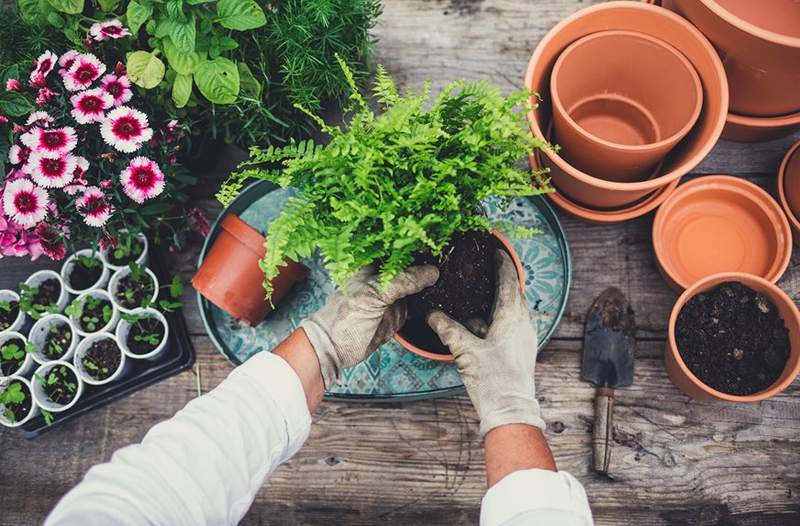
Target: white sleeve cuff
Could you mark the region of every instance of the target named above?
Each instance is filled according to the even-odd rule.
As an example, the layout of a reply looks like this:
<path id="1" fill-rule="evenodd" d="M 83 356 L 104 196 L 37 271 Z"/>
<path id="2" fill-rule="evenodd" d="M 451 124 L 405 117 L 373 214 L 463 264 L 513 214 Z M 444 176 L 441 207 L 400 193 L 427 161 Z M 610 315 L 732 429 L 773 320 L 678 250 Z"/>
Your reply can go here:
<path id="1" fill-rule="evenodd" d="M 511 524 L 527 524 L 569 526 L 589 526 L 593 524 L 591 512 L 585 492 L 581 484 L 571 474 L 564 472 L 556 472 L 539 469 L 529 469 L 512 473 L 488 490 L 482 502 L 480 526 L 497 526 Z"/>

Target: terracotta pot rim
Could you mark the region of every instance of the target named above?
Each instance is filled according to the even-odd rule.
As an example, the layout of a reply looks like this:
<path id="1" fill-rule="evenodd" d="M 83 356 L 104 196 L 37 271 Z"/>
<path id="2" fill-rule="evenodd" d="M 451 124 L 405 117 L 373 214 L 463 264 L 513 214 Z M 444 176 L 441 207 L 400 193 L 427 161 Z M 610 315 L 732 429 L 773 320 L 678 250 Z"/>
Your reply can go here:
<path id="1" fill-rule="evenodd" d="M 787 175 L 786 170 L 790 161 L 800 150 L 800 140 L 791 147 L 785 155 L 781 163 L 778 174 L 778 192 L 782 208 L 789 221 L 796 231 L 800 233 L 800 220 L 790 206 L 786 197 L 785 184 L 785 179 Z"/>
<path id="2" fill-rule="evenodd" d="M 399 344 L 409 351 L 425 358 L 440 362 L 454 362 L 456 357 L 451 354 L 440 354 L 431 352 L 418 347 L 408 341 L 397 332 L 393 337 Z M 492 233 L 506 249 L 510 255 L 515 265 L 520 284 L 520 288 L 524 293 L 525 279 L 525 273 L 518 255 L 508 239 L 503 234 L 493 229 Z"/>
<path id="3" fill-rule="evenodd" d="M 703 192 L 702 188 L 696 187 L 714 184 L 748 199 L 765 212 L 776 232 L 776 238 L 784 240 L 781 254 L 775 255 L 768 275 L 763 278 L 773 283 L 778 281 L 788 267 L 792 252 L 792 233 L 787 219 L 783 211 L 768 192 L 748 181 L 727 175 L 709 175 L 699 177 L 682 185 L 677 189 L 666 199 L 664 204 L 657 212 L 653 222 L 652 233 L 653 247 L 659 267 L 670 281 L 682 289 L 692 288 L 694 284 L 686 282 L 665 264 L 667 260 L 662 236 L 662 232 L 671 211 L 671 205 L 689 193 Z"/>
<path id="4" fill-rule="evenodd" d="M 557 206 L 569 214 L 586 221 L 599 224 L 612 224 L 631 220 L 645 215 L 656 209 L 669 197 L 679 184 L 682 179 L 678 178 L 668 184 L 656 189 L 648 196 L 635 204 L 612 210 L 595 210 L 581 204 L 576 203 L 563 192 L 554 191 L 546 195 Z M 538 158 L 539 152 L 529 155 L 529 162 L 535 170 L 542 164 Z"/>
<path id="5" fill-rule="evenodd" d="M 793 113 L 784 115 L 764 117 L 736 114 L 730 111 L 726 119 L 726 123 L 754 128 L 765 128 L 780 127 L 796 125 L 800 125 L 800 111 Z"/>
<path id="6" fill-rule="evenodd" d="M 233 212 L 228 212 L 220 225 L 222 229 L 236 239 L 249 250 L 257 254 L 260 259 L 263 252 L 266 239 L 263 235 Z"/>
<path id="7" fill-rule="evenodd" d="M 729 24 L 740 30 L 753 36 L 774 44 L 800 49 L 800 37 L 793 37 L 765 29 L 757 26 L 739 17 L 724 7 L 715 0 L 699 0 L 704 6 Z"/>
<path id="8" fill-rule="evenodd" d="M 676 142 L 676 138 L 684 137 L 695 125 L 703 107 L 703 84 L 694 66 L 682 53 L 669 43 L 645 33 L 629 30 L 621 30 L 613 29 L 592 33 L 584 36 L 573 42 L 562 51 L 554 64 L 550 78 L 551 86 L 550 95 L 551 103 L 564 117 L 570 124 L 583 138 L 607 147 L 628 152 L 642 152 L 656 150 Z M 669 136 L 655 142 L 639 145 L 632 145 L 613 142 L 594 135 L 583 128 L 573 119 L 557 95 L 557 72 L 563 65 L 566 55 L 579 44 L 611 36 L 626 36 L 633 37 L 648 41 L 662 48 L 667 50 L 679 60 L 692 78 L 695 96 L 695 103 L 690 117 L 682 127 Z"/>
<path id="9" fill-rule="evenodd" d="M 678 350 L 675 334 L 675 329 L 678 315 L 685 304 L 709 283 L 721 279 L 725 281 L 737 281 L 749 286 L 752 283 L 759 283 L 771 292 L 770 300 L 776 303 L 782 302 L 791 307 L 794 325 L 800 328 L 800 313 L 791 298 L 775 284 L 759 276 L 738 272 L 724 272 L 708 276 L 696 282 L 682 293 L 674 305 L 669 318 L 667 352 L 669 352 L 684 375 L 694 386 L 712 396 L 719 399 L 732 402 L 757 402 L 771 397 L 787 388 L 800 373 L 800 359 L 785 379 L 777 382 L 765 390 L 749 395 L 732 395 L 715 390 L 701 381 L 685 364 Z M 788 322 L 784 318 L 784 323 Z"/>
<path id="10" fill-rule="evenodd" d="M 621 8 L 648 11 L 673 20 L 682 26 L 696 38 L 708 52 L 708 56 L 714 65 L 721 83 L 721 106 L 727 109 L 729 105 L 729 94 L 726 75 L 720 58 L 708 39 L 696 28 L 684 18 L 666 9 L 649 3 L 616 0 L 585 8 L 564 19 L 551 29 L 538 43 L 528 63 L 524 82 L 527 89 L 532 89 L 533 72 L 547 43 L 566 26 L 581 18 L 599 11 Z M 710 140 L 690 158 L 671 171 L 658 177 L 643 181 L 628 183 L 609 181 L 592 176 L 573 167 L 558 155 L 549 150 L 545 152 L 549 159 L 566 173 L 582 182 L 605 190 L 625 192 L 656 189 L 683 176 L 706 157 L 718 140 L 725 124 L 726 111 L 717 118 Z M 535 110 L 530 110 L 527 115 L 531 131 L 537 138 L 547 141 L 535 115 Z M 536 103 L 536 98 L 532 97 L 531 102 Z"/>

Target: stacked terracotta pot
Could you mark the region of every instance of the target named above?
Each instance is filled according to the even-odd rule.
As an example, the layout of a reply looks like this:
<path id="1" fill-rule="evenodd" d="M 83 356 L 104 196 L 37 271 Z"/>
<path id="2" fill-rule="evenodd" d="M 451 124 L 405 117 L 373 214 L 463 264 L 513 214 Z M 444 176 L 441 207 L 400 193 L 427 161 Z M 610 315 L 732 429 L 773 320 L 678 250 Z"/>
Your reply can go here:
<path id="1" fill-rule="evenodd" d="M 708 154 L 721 135 L 728 109 L 728 87 L 722 63 L 710 42 L 687 20 L 666 9 L 645 3 L 616 1 L 587 8 L 561 22 L 545 36 L 534 51 L 526 73 L 526 86 L 541 96 L 541 106 L 529 114 L 530 129 L 536 136 L 559 145 L 560 149 L 541 153 L 531 159 L 533 165 L 550 169 L 552 181 L 558 192 L 551 197 L 562 209 L 583 219 L 596 222 L 619 222 L 643 215 L 658 207 L 686 174 Z"/>

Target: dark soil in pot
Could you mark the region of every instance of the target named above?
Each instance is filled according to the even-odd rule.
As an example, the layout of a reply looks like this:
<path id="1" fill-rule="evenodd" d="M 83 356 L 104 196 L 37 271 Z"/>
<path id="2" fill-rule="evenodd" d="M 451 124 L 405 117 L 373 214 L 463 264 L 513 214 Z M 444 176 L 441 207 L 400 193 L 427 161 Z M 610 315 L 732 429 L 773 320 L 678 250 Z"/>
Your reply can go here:
<path id="1" fill-rule="evenodd" d="M 134 261 L 141 255 L 144 249 L 144 244 L 140 238 L 136 237 L 130 240 L 120 244 L 114 249 L 109 251 L 107 255 L 107 259 L 110 264 L 121 267 L 125 266 Z"/>
<path id="2" fill-rule="evenodd" d="M 113 308 L 109 300 L 95 298 L 90 296 L 84 302 L 79 320 L 80 327 L 83 331 L 92 333 L 97 331 L 104 327 L 111 319 L 113 315 Z"/>
<path id="3" fill-rule="evenodd" d="M 0 302 L 0 331 L 7 330 L 17 319 L 19 312 L 19 302 L 15 300 L 13 300 L 6 302 Z"/>
<path id="4" fill-rule="evenodd" d="M 25 358 L 25 344 L 20 338 L 13 338 L 4 342 L 0 347 L 0 370 L 5 377 L 15 373 L 23 365 Z"/>
<path id="5" fill-rule="evenodd" d="M 71 287 L 76 290 L 83 291 L 88 289 L 95 285 L 102 275 L 103 269 L 103 265 L 101 261 L 91 257 L 85 256 L 77 258 L 72 266 L 68 279 Z"/>
<path id="6" fill-rule="evenodd" d="M 126 343 L 131 353 L 138 355 L 145 355 L 156 349 L 163 339 L 165 334 L 165 328 L 159 319 L 154 317 L 150 318 L 143 318 L 138 320 L 132 324 L 127 337 Z"/>
<path id="7" fill-rule="evenodd" d="M 49 400 L 60 405 L 67 405 L 74 399 L 77 393 L 77 384 L 78 380 L 74 372 L 63 365 L 52 368 L 43 379 L 42 384 L 43 389 Z"/>
<path id="8" fill-rule="evenodd" d="M 149 274 L 143 272 L 137 276 L 130 274 L 120 279 L 117 289 L 115 298 L 120 305 L 127 309 L 133 309 L 137 307 L 144 306 L 146 301 L 150 301 L 153 296 L 155 288 L 155 284 Z"/>
<path id="9" fill-rule="evenodd" d="M 13 389 L 19 389 L 24 395 L 24 399 L 18 402 L 8 402 L 4 404 L 4 414 L 5 418 L 12 422 L 18 422 L 24 419 L 29 413 L 32 407 L 32 401 L 31 394 L 27 386 L 21 382 L 18 381 L 12 382 L 7 386 L 6 391 Z M 15 384 L 19 386 L 19 388 L 14 388 Z"/>
<path id="10" fill-rule="evenodd" d="M 790 353 L 790 343 L 788 331 L 775 305 L 765 296 L 738 282 L 726 282 L 689 300 L 678 316 L 675 331 L 677 347 L 684 362 L 691 372 L 707 385 L 718 391 L 733 395 L 750 395 L 768 388 L 776 382 L 782 373 Z"/>
<path id="11" fill-rule="evenodd" d="M 52 360 L 57 360 L 65 354 L 69 348 L 73 337 L 72 332 L 68 325 L 60 325 L 52 324 L 47 335 L 41 352 L 48 358 Z"/>
<path id="12" fill-rule="evenodd" d="M 103 339 L 93 343 L 83 356 L 82 363 L 88 374 L 97 380 L 105 380 L 116 372 L 121 362 L 121 352 L 113 340 Z"/>
<path id="13" fill-rule="evenodd" d="M 44 281 L 35 288 L 36 290 L 33 294 L 31 304 L 36 311 L 43 310 L 36 307 L 38 306 L 47 307 L 57 305 L 61 292 L 61 284 L 58 279 L 51 278 Z"/>
<path id="14" fill-rule="evenodd" d="M 468 320 L 481 319 L 488 323 L 496 291 L 496 271 L 494 258 L 495 251 L 499 248 L 504 249 L 501 243 L 490 233 L 479 231 L 456 234 L 451 243 L 443 252 L 443 257 L 439 260 L 431 254 L 419 255 L 414 264 L 432 264 L 438 267 L 440 275 L 436 285 L 408 298 L 408 320 L 405 325 L 399 332 L 406 340 L 420 348 L 438 354 L 450 354 L 448 349 L 429 326 L 426 320 L 427 314 L 433 310 L 442 310 L 456 320 L 468 326 Z"/>

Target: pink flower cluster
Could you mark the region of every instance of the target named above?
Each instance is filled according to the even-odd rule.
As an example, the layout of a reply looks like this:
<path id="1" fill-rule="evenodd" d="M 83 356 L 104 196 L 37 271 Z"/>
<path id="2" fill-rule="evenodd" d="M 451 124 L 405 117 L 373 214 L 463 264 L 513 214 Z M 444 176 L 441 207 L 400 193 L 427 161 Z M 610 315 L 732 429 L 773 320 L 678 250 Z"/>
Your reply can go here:
<path id="1" fill-rule="evenodd" d="M 106 66 L 95 55 L 71 50 L 59 57 L 49 51 L 42 54 L 33 66 L 28 83 L 42 109 L 31 113 L 23 124 L 15 122 L 13 129 L 15 140 L 8 153 L 9 170 L 0 194 L 0 255 L 45 254 L 52 257 L 62 253 L 63 239 L 68 233 L 65 220 L 60 220 L 54 192 L 60 191 L 71 197 L 74 208 L 89 227 L 103 228 L 116 209 L 112 206 L 114 181 L 106 178 L 91 186 L 85 176 L 98 168 L 92 163 L 136 152 L 154 138 L 146 113 L 125 105 L 132 99 L 131 84 L 122 67 L 116 67 L 113 73 L 106 73 Z M 125 195 L 138 205 L 161 194 L 165 187 L 165 178 L 158 163 L 139 154 L 118 172 L 118 181 Z M 126 36 L 128 32 L 117 20 L 92 26 L 90 33 L 97 40 Z M 52 116 L 47 107 L 55 97 L 65 97 L 68 113 L 60 120 Z M 108 152 L 96 152 L 84 146 L 89 133 L 97 134 L 109 148 Z M 21 91 L 25 88 L 18 79 L 10 79 L 4 87 L 9 91 Z M 56 68 L 61 81 L 52 82 L 51 74 Z"/>

